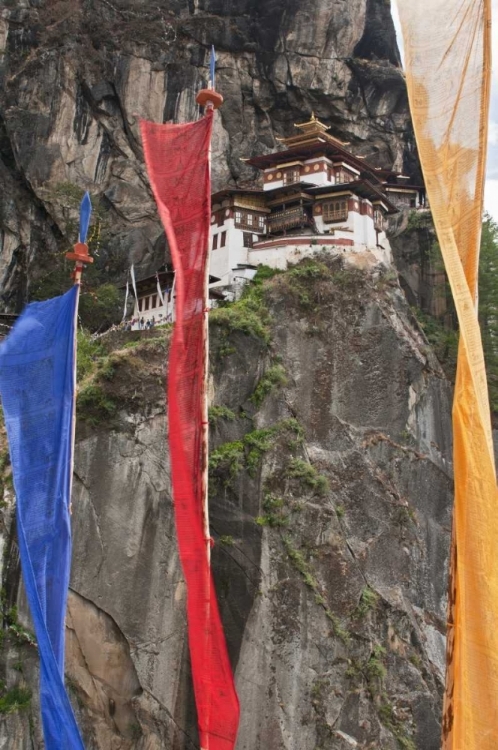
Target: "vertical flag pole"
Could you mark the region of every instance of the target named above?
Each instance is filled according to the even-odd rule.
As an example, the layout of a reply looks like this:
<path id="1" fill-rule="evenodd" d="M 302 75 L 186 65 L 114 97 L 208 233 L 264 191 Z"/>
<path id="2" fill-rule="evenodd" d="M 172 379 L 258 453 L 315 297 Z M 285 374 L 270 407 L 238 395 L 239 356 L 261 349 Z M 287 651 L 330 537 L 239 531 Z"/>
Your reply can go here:
<path id="1" fill-rule="evenodd" d="M 207 258 L 204 285 L 203 303 L 204 317 L 203 335 L 204 341 L 204 362 L 202 400 L 202 448 L 201 464 L 202 470 L 202 495 L 204 538 L 205 539 L 207 560 L 209 565 L 211 560 L 211 543 L 209 517 L 208 488 L 209 421 L 208 412 L 209 364 L 209 302 L 210 234 L 208 234 Z M 197 103 L 205 108 L 205 115 L 219 108 L 223 102 L 223 97 L 215 91 L 215 67 L 216 61 L 214 45 L 211 49 L 210 64 L 210 71 L 208 88 L 200 91 L 196 98 Z M 209 170 L 211 175 L 212 150 L 210 143 L 209 152 Z M 208 198 L 210 206 L 211 197 L 209 194 Z"/>
<path id="2" fill-rule="evenodd" d="M 93 263 L 93 259 L 90 255 L 88 246 L 86 242 L 92 210 L 91 200 L 88 192 L 86 192 L 82 200 L 80 207 L 80 223 L 79 240 L 73 248 L 73 251 L 66 253 L 66 258 L 71 261 L 75 261 L 75 267 L 71 275 L 77 288 L 77 297 L 75 307 L 74 334 L 74 357 L 73 374 L 74 396 L 72 427 L 71 462 L 70 481 L 71 485 L 70 498 L 72 494 L 72 486 L 74 455 L 76 423 L 75 415 L 76 413 L 76 390 L 77 368 L 77 323 L 81 283 L 82 273 L 85 265 Z M 73 507 L 70 504 L 70 513 Z"/>

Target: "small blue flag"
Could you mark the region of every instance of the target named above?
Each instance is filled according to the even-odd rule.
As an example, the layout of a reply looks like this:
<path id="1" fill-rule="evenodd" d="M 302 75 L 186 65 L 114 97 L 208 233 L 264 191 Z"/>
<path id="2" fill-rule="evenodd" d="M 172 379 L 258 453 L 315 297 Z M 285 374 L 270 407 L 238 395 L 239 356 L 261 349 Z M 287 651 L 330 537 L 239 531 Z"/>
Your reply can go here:
<path id="1" fill-rule="evenodd" d="M 211 48 L 210 65 L 210 76 L 211 88 L 215 90 L 215 76 L 216 60 L 215 49 L 213 44 Z"/>
<path id="2" fill-rule="evenodd" d="M 92 206 L 90 197 L 88 190 L 83 197 L 80 207 L 80 223 L 79 242 L 86 243 L 87 236 L 89 227 L 92 210 Z"/>

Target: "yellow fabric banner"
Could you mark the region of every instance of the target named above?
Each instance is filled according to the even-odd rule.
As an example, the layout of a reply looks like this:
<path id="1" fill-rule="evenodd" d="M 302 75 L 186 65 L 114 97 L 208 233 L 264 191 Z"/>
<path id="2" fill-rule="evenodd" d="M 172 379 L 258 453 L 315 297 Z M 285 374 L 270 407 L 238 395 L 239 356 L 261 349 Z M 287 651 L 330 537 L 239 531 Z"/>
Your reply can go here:
<path id="1" fill-rule="evenodd" d="M 443 724 L 443 750 L 498 750 L 498 501 L 487 386 L 481 338 L 476 311 L 477 285 L 487 143 L 491 64 L 491 0 L 397 0 L 405 45 L 405 68 L 412 116 L 430 204 L 459 320 L 460 342 L 453 414 L 454 448 L 455 500 L 448 625 L 448 663 Z"/>

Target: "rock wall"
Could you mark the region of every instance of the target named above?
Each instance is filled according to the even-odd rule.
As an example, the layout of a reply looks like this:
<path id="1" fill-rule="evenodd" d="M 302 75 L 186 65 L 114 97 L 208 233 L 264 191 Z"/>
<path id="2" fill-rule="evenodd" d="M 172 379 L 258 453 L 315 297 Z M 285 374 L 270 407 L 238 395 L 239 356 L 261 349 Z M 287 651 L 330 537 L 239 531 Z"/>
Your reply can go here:
<path id="1" fill-rule="evenodd" d="M 213 186 L 252 184 L 257 174 L 240 159 L 279 148 L 277 137 L 291 134 L 294 125 L 315 112 L 340 137 L 375 164 L 416 171 L 412 130 L 389 5 L 385 0 L 312 0 L 305 4 L 296 0 L 157 0 L 138 3 L 129 0 L 6 0 L 0 15 L 0 187 L 4 196 L 0 213 L 0 303 L 6 311 L 17 311 L 32 293 L 38 279 L 50 273 L 76 236 L 76 209 L 80 190 L 90 189 L 100 218 L 91 240 L 102 282 L 119 279 L 133 261 L 140 275 L 155 269 L 164 259 L 164 244 L 144 170 L 138 123 L 139 117 L 162 121 L 187 121 L 199 116 L 194 94 L 206 83 L 209 48 L 213 42 L 218 52 L 217 87 L 226 99 L 216 124 L 213 145 Z"/>
<path id="2" fill-rule="evenodd" d="M 248 299 L 212 314 L 211 532 L 216 541 L 212 558 L 219 600 L 242 707 L 238 750 L 347 750 L 359 748 L 438 750 L 443 677 L 446 582 L 452 493 L 450 429 L 451 391 L 391 274 L 382 275 L 346 266 L 328 256 L 304 263 L 254 289 Z M 100 413 L 98 400 L 89 425 L 80 418 L 75 470 L 73 568 L 67 626 L 67 675 L 71 693 L 88 750 L 191 750 L 198 748 L 186 643 L 185 588 L 176 548 L 167 454 L 163 380 L 168 337 L 129 333 L 136 347 L 112 346 L 113 375 L 95 381 L 117 409 L 112 418 Z M 32 685 L 34 698 L 25 709 L 0 718 L 0 746 L 6 750 L 41 749 L 36 699 L 36 653 L 32 645 L 8 638 L 0 661 L 1 679 Z M 29 627 L 12 560 L 7 597 L 19 604 L 22 628 Z"/>

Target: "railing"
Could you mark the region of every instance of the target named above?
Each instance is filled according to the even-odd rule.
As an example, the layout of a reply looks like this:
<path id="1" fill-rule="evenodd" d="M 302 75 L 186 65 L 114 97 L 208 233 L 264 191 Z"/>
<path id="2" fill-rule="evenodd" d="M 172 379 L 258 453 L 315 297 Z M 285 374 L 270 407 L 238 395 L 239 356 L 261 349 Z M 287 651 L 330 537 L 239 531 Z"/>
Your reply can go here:
<path id="1" fill-rule="evenodd" d="M 300 227 L 309 223 L 309 220 L 305 212 L 302 208 L 299 207 L 294 209 L 287 209 L 283 211 L 277 212 L 267 217 L 268 231 L 270 232 L 281 231 L 297 227 Z"/>
<path id="2" fill-rule="evenodd" d="M 341 221 L 347 221 L 348 217 L 348 211 L 347 206 L 345 209 L 343 208 L 335 210 L 328 210 L 324 209 L 323 216 L 323 220 L 325 223 L 329 223 Z"/>
<path id="3" fill-rule="evenodd" d="M 266 233 L 266 226 L 254 223 L 249 223 L 244 220 L 236 221 L 235 224 L 236 227 L 245 231 L 249 231 L 257 234 Z"/>

